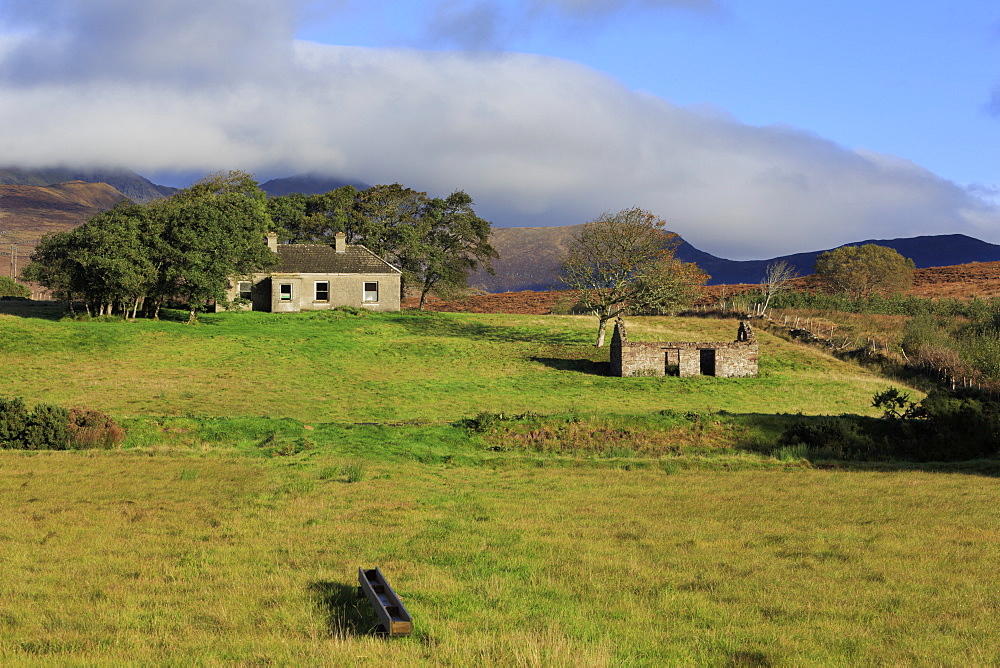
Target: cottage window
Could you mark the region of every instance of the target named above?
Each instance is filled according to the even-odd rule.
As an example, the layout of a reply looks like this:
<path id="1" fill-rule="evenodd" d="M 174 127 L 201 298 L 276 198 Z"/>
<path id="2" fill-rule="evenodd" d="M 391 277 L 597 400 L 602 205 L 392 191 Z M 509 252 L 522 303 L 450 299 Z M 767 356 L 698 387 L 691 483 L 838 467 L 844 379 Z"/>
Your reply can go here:
<path id="1" fill-rule="evenodd" d="M 292 284 L 279 284 L 279 300 L 284 302 L 285 301 L 291 301 L 292 297 Z"/>
<path id="2" fill-rule="evenodd" d="M 378 282 L 364 282 L 363 303 L 376 303 L 379 301 L 378 288 Z"/>
<path id="3" fill-rule="evenodd" d="M 329 281 L 317 281 L 315 284 L 315 296 L 314 300 L 318 302 L 328 302 L 330 298 Z"/>
<path id="4" fill-rule="evenodd" d="M 238 290 L 238 295 L 240 299 L 252 300 L 252 281 L 239 281 L 237 286 Z"/>

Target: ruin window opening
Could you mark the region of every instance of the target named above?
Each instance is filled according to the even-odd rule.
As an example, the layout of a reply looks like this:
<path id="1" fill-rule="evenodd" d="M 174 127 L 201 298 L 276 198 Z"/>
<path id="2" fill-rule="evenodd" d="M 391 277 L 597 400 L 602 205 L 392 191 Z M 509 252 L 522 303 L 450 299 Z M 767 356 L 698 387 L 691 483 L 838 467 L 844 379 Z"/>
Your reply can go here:
<path id="1" fill-rule="evenodd" d="M 238 295 L 240 299 L 252 300 L 252 281 L 239 281 L 237 287 Z"/>
<path id="2" fill-rule="evenodd" d="M 292 296 L 292 284 L 279 284 L 279 300 L 284 302 L 287 301 L 291 302 Z"/>

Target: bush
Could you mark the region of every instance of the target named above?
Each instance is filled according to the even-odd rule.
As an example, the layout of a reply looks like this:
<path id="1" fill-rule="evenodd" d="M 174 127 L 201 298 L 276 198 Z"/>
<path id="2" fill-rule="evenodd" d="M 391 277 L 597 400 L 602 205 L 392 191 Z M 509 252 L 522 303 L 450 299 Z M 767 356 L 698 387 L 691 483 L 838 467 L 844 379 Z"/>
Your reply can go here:
<path id="1" fill-rule="evenodd" d="M 0 276 L 0 297 L 9 297 L 23 299 L 29 299 L 31 296 L 31 290 L 27 286 L 23 285 L 8 277 Z"/>
<path id="2" fill-rule="evenodd" d="M 23 447 L 24 435 L 28 425 L 29 412 L 21 398 L 5 399 L 0 396 L 0 448 L 10 449 Z"/>
<path id="3" fill-rule="evenodd" d="M 70 447 L 86 449 L 96 448 L 107 449 L 119 447 L 125 440 L 126 432 L 109 416 L 99 411 L 76 407 L 68 411 L 67 420 L 68 439 Z"/>
<path id="4" fill-rule="evenodd" d="M 98 411 L 79 408 L 68 410 L 59 406 L 39 403 L 30 413 L 21 398 L 8 399 L 0 398 L 0 448 L 38 450 L 64 450 L 68 448 L 118 447 L 125 440 L 125 430 L 118 426 L 112 418 Z"/>
<path id="5" fill-rule="evenodd" d="M 48 404 L 37 404 L 29 417 L 23 440 L 23 448 L 31 450 L 65 450 L 68 446 L 68 433 L 69 411 L 62 407 Z"/>

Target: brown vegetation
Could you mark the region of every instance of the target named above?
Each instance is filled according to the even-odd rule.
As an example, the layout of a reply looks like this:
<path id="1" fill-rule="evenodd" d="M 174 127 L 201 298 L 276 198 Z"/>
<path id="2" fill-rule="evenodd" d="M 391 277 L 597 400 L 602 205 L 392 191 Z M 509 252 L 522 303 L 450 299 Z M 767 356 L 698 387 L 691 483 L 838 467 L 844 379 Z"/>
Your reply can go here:
<path id="1" fill-rule="evenodd" d="M 125 197 L 118 190 L 104 183 L 85 183 L 80 180 L 50 186 L 0 185 L 0 250 L 0 275 L 10 276 L 11 264 L 10 246 L 16 243 L 17 264 L 18 270 L 26 265 L 36 243 L 43 235 L 73 229 L 95 214 L 109 209 Z"/>
<path id="2" fill-rule="evenodd" d="M 912 288 L 906 293 L 931 298 L 952 298 L 967 299 L 973 297 L 986 299 L 1000 297 L 1000 262 L 983 262 L 935 268 L 915 269 Z M 569 291 L 521 291 L 495 294 L 481 294 L 453 300 L 430 299 L 424 307 L 428 310 L 456 312 L 530 314 L 549 314 L 558 303 L 572 301 Z M 759 285 L 739 284 L 706 286 L 702 287 L 698 305 L 710 305 L 724 298 L 759 289 Z M 793 289 L 818 290 L 818 282 L 815 275 L 794 279 Z M 411 299 L 405 299 L 402 308 L 413 308 L 417 303 Z"/>

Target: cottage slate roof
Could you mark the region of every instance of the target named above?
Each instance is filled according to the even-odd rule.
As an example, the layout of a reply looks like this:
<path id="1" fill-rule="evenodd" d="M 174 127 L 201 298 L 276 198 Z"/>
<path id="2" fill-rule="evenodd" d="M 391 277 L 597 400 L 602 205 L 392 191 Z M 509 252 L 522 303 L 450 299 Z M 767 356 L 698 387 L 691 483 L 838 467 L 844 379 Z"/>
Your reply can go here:
<path id="1" fill-rule="evenodd" d="M 337 253 L 333 246 L 317 244 L 282 244 L 277 246 L 277 253 L 281 262 L 270 271 L 277 273 L 346 274 L 399 274 L 400 270 L 380 258 L 363 245 L 347 245 L 344 253 Z"/>

